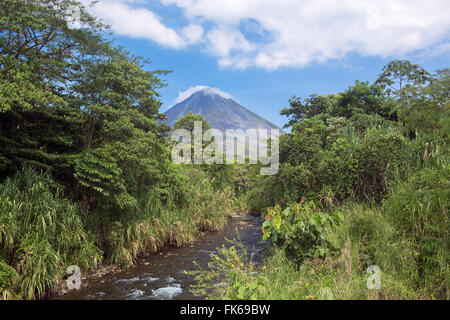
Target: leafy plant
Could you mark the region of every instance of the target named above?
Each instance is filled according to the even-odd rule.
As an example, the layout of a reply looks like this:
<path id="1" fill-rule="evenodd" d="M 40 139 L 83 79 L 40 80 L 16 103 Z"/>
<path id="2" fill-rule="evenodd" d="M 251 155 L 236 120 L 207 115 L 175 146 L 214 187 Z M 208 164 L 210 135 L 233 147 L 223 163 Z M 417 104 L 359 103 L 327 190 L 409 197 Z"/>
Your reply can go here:
<path id="1" fill-rule="evenodd" d="M 16 299 L 20 297 L 17 293 L 17 288 L 19 280 L 19 276 L 16 270 L 7 264 L 2 260 L 0 260 L 0 299 L 7 300 Z"/>
<path id="2" fill-rule="evenodd" d="M 212 255 L 207 269 L 203 269 L 197 264 L 198 270 L 194 271 L 185 271 L 186 274 L 194 277 L 195 284 L 191 286 L 191 291 L 198 296 L 217 298 L 215 297 L 221 297 L 225 299 L 255 299 L 263 293 L 265 289 L 261 286 L 254 283 L 247 283 L 245 280 L 254 273 L 255 267 L 251 257 L 248 256 L 245 246 L 239 240 L 227 240 L 230 246 L 223 245 Z"/>
<path id="3" fill-rule="evenodd" d="M 263 239 L 270 239 L 270 241 L 286 251 L 288 255 L 298 261 L 302 261 L 309 257 L 320 258 L 324 258 L 330 253 L 336 250 L 327 237 L 327 228 L 331 226 L 339 224 L 343 219 L 342 213 L 336 213 L 332 214 L 318 210 L 313 201 L 300 204 L 294 204 L 283 210 L 278 206 L 268 209 L 268 213 L 263 224 Z"/>

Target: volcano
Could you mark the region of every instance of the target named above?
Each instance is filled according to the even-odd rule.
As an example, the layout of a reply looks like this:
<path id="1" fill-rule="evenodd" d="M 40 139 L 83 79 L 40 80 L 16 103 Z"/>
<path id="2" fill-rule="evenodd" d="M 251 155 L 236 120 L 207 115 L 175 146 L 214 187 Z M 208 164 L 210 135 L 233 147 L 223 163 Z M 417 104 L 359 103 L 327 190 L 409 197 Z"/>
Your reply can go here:
<path id="1" fill-rule="evenodd" d="M 173 128 L 176 121 L 190 112 L 197 114 L 201 114 L 209 125 L 213 128 L 223 131 L 227 129 L 272 129 L 280 129 L 274 124 L 242 106 L 230 96 L 217 89 L 208 87 L 202 87 L 196 90 L 188 97 L 167 110 L 165 113 L 168 118 L 165 123 Z"/>

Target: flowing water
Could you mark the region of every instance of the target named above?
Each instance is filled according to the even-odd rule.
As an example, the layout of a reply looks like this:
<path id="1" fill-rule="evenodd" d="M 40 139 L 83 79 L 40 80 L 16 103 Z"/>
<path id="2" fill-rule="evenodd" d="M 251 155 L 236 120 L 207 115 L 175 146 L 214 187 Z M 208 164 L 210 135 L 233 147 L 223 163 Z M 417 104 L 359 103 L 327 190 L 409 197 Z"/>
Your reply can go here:
<path id="1" fill-rule="evenodd" d="M 130 299 L 199 299 L 203 297 L 196 297 L 190 292 L 189 288 L 193 281 L 192 277 L 185 275 L 184 271 L 197 270 L 193 262 L 194 259 L 202 268 L 206 268 L 212 253 L 223 244 L 228 245 L 225 239 L 237 239 L 237 234 L 247 249 L 248 253 L 254 255 L 253 261 L 261 259 L 264 246 L 262 239 L 261 229 L 262 219 L 248 215 L 232 217 L 224 231 L 205 233 L 192 246 L 181 248 L 164 248 L 157 254 L 147 257 L 134 266 L 121 272 L 106 275 L 99 278 L 90 280 L 89 284 L 78 291 L 74 289 L 65 295 L 54 297 L 54 299 L 73 300 L 71 299 L 82 300 Z"/>

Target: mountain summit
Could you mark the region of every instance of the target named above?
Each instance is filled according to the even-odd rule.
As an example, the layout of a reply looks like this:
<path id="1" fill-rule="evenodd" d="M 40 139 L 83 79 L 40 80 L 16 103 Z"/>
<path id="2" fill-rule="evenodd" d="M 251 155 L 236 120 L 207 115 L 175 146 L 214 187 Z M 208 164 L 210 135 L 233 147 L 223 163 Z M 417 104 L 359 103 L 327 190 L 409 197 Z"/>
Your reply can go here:
<path id="1" fill-rule="evenodd" d="M 172 107 L 165 112 L 168 118 L 165 123 L 173 128 L 175 122 L 182 117 L 190 112 L 197 114 L 201 114 L 212 128 L 215 128 L 223 131 L 227 129 L 248 129 L 252 128 L 279 129 L 276 125 L 261 117 L 255 113 L 250 111 L 242 106 L 228 95 L 215 88 L 205 87 L 199 87 L 199 89 L 194 91 L 190 96 Z"/>

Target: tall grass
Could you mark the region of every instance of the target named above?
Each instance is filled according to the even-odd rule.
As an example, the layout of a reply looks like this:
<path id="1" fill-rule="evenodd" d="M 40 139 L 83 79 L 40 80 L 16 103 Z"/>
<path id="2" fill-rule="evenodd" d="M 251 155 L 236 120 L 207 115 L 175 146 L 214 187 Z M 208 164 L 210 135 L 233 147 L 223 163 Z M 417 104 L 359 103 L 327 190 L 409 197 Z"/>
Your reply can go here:
<path id="1" fill-rule="evenodd" d="M 229 188 L 214 188 L 207 174 L 203 171 L 192 168 L 186 168 L 184 173 L 188 178 L 185 197 L 187 201 L 181 205 L 175 199 L 175 190 L 168 190 L 166 199 L 162 202 L 152 191 L 140 196 L 137 209 L 132 213 L 109 208 L 94 210 L 87 215 L 83 214 L 79 207 L 63 196 L 62 188 L 55 183 L 50 176 L 26 166 L 12 177 L 5 180 L 0 186 L 0 296 L 4 299 L 38 299 L 52 293 L 58 288 L 68 266 L 73 264 L 79 266 L 84 273 L 95 267 L 104 259 L 105 263 L 127 267 L 135 263 L 138 257 L 156 252 L 166 245 L 181 247 L 193 243 L 200 232 L 218 230 L 224 227 L 236 204 L 233 190 Z"/>
<path id="2" fill-rule="evenodd" d="M 255 273 L 252 264 L 247 265 L 244 257 L 240 263 L 245 267 L 240 271 L 238 279 L 231 277 L 221 280 L 229 284 L 224 288 L 219 288 L 211 293 L 211 297 L 218 298 L 249 299 L 450 299 L 450 272 L 449 267 L 450 255 L 448 239 L 448 208 L 449 172 L 432 172 L 426 170 L 393 187 L 384 203 L 371 205 L 348 202 L 334 209 L 344 213 L 345 221 L 331 230 L 328 236 L 333 245 L 342 249 L 336 254 L 332 254 L 323 259 L 309 258 L 299 265 L 287 257 L 284 250 L 272 247 L 271 252 Z M 368 275 L 367 270 L 370 265 L 377 265 L 381 270 L 381 289 L 369 290 L 367 286 Z"/>
<path id="3" fill-rule="evenodd" d="M 168 191 L 167 199 L 163 202 L 151 191 L 139 197 L 139 205 L 136 212 L 114 214 L 100 210 L 90 215 L 87 220 L 87 228 L 97 235 L 97 245 L 105 250 L 105 263 L 127 267 L 135 263 L 140 256 L 156 252 L 166 245 L 177 247 L 185 246 L 193 243 L 200 232 L 220 230 L 225 226 L 236 205 L 236 201 L 232 188 L 214 188 L 206 172 L 191 167 L 182 169 L 188 178 L 185 197 L 187 201 L 180 206 L 175 200 L 175 190 Z"/>
<path id="4" fill-rule="evenodd" d="M 407 268 L 395 264 L 396 259 L 391 262 L 392 267 L 399 273 L 404 273 L 413 280 L 416 286 L 420 288 L 426 294 L 432 294 L 437 297 L 450 299 L 450 277 L 449 218 L 448 214 L 450 197 L 450 168 L 447 164 L 440 168 L 424 168 L 404 181 L 400 181 L 392 188 L 389 196 L 385 202 L 384 209 L 386 218 L 395 229 L 395 238 L 411 243 L 413 254 Z"/>
<path id="5" fill-rule="evenodd" d="M 46 174 L 37 172 L 29 167 L 25 167 L 12 177 L 5 180 L 0 186 L 0 259 L 18 271 L 20 291 L 16 295 L 26 299 L 33 299 L 40 298 L 57 288 L 59 282 L 62 278 L 67 267 L 72 264 L 78 265 L 85 270 L 95 267 L 101 259 L 101 252 L 95 245 L 83 228 L 79 208 L 68 200 L 63 198 L 61 188 Z"/>

